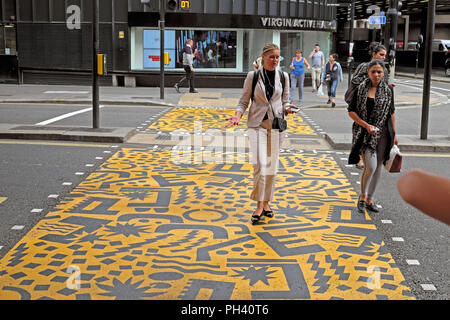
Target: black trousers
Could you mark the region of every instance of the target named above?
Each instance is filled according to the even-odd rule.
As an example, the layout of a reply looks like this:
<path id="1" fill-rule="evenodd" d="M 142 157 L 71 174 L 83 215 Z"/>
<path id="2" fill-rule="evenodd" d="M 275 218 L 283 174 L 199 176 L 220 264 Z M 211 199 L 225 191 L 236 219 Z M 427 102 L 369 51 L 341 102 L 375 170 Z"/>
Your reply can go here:
<path id="1" fill-rule="evenodd" d="M 181 80 L 177 83 L 179 87 L 183 83 L 186 78 L 189 83 L 189 87 L 191 92 L 195 90 L 194 83 L 194 72 L 192 71 L 191 70 L 190 66 L 185 65 L 184 68 L 186 74 L 183 78 L 179 79 Z"/>

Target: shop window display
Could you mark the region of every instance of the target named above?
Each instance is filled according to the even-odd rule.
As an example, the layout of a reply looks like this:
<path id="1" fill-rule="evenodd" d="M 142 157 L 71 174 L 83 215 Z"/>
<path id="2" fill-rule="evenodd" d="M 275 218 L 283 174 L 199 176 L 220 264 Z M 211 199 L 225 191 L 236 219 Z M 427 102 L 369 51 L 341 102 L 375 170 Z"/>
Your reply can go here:
<path id="1" fill-rule="evenodd" d="M 169 64 L 165 67 L 169 69 L 178 68 L 182 68 L 182 58 L 180 54 L 187 38 L 193 39 L 194 43 L 194 68 L 198 69 L 219 68 L 228 68 L 232 69 L 236 68 L 236 55 L 237 31 L 217 31 L 195 30 L 165 30 L 165 52 L 169 52 Z M 143 35 L 144 65 L 144 69 L 154 69 L 159 68 L 159 30 L 144 30 Z"/>

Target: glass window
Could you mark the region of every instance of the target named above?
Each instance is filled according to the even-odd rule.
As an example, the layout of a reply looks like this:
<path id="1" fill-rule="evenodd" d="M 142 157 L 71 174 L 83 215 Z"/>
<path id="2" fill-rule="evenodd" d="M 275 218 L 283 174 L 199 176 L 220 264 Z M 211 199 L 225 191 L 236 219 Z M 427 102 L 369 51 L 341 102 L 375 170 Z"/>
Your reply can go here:
<path id="1" fill-rule="evenodd" d="M 237 31 L 217 31 L 195 30 L 165 30 L 165 50 L 169 55 L 169 64 L 165 66 L 168 69 L 183 68 L 181 52 L 187 39 L 190 38 L 194 41 L 194 68 L 199 69 L 219 68 L 230 69 L 235 69 L 237 66 L 236 56 L 237 42 Z M 143 69 L 155 69 L 159 68 L 160 60 L 160 30 L 144 30 L 143 35 L 143 56 L 144 60 L 143 65 Z"/>

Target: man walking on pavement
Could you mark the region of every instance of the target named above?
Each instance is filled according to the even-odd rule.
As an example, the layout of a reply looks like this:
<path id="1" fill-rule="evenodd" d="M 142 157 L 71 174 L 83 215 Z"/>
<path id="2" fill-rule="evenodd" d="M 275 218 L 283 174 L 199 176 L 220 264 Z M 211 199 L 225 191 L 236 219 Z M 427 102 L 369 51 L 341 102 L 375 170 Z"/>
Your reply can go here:
<path id="1" fill-rule="evenodd" d="M 312 87 L 312 93 L 317 92 L 318 89 L 321 83 L 321 74 L 325 64 L 325 59 L 324 55 L 322 51 L 320 51 L 320 48 L 319 44 L 315 44 L 315 45 L 314 49 L 308 57 L 312 60 L 311 65 Z"/>
<path id="2" fill-rule="evenodd" d="M 177 82 L 174 86 L 175 90 L 179 93 L 179 88 L 182 83 L 185 79 L 187 79 L 189 83 L 190 93 L 198 93 L 198 92 L 194 87 L 194 79 L 193 56 L 193 40 L 188 38 L 186 41 L 185 46 L 182 51 L 182 61 L 184 69 L 186 73 L 186 75 Z"/>

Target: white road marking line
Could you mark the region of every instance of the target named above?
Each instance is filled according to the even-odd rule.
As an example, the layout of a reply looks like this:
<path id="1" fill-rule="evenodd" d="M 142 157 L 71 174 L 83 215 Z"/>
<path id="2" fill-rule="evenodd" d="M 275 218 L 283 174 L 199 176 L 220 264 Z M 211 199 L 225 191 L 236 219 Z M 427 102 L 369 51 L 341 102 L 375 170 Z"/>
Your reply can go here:
<path id="1" fill-rule="evenodd" d="M 426 291 L 435 291 L 437 290 L 435 286 L 432 284 L 421 284 L 422 289 Z"/>
<path id="2" fill-rule="evenodd" d="M 110 151 L 106 150 L 102 152 L 105 153 L 110 154 L 112 152 Z"/>
<path id="3" fill-rule="evenodd" d="M 404 239 L 400 237 L 392 237 L 392 240 L 396 242 L 404 242 Z"/>
<path id="4" fill-rule="evenodd" d="M 39 213 L 43 211 L 43 209 L 33 208 L 35 209 L 33 209 L 29 212 L 34 213 Z"/>
<path id="5" fill-rule="evenodd" d="M 380 221 L 384 224 L 392 224 L 392 221 L 390 220 L 382 220 Z"/>
<path id="6" fill-rule="evenodd" d="M 46 94 L 87 94 L 90 92 L 88 91 L 46 91 L 42 93 Z"/>
<path id="7" fill-rule="evenodd" d="M 21 230 L 26 226 L 20 225 L 16 225 L 12 227 L 11 230 Z"/>
<path id="8" fill-rule="evenodd" d="M 358 176 L 360 174 L 356 172 L 352 172 L 349 174 L 356 176 Z"/>
<path id="9" fill-rule="evenodd" d="M 0 246 L 0 251 L 3 247 L 4 246 Z"/>
<path id="10" fill-rule="evenodd" d="M 84 172 L 76 172 L 75 175 L 84 175 Z"/>
<path id="11" fill-rule="evenodd" d="M 72 182 L 63 182 L 62 185 L 64 186 L 68 186 L 72 185 Z"/>
<path id="12" fill-rule="evenodd" d="M 102 160 L 104 158 L 102 157 L 95 157 L 96 160 Z"/>
<path id="13" fill-rule="evenodd" d="M 407 264 L 410 265 L 420 265 L 419 261 L 417 260 L 406 260 Z"/>
<path id="14" fill-rule="evenodd" d="M 88 167 L 92 167 L 95 165 L 93 164 L 87 164 L 84 166 Z"/>
<path id="15" fill-rule="evenodd" d="M 51 194 L 47 197 L 50 198 L 51 198 L 55 199 L 59 197 L 59 195 L 55 194 Z"/>
<path id="16" fill-rule="evenodd" d="M 35 124 L 37 126 L 42 126 L 50 124 L 67 118 L 83 113 L 87 112 L 92 110 L 92 107 L 91 107 L 69 113 L 43 121 Z M 102 106 L 98 107 L 100 108 L 104 107 Z"/>

